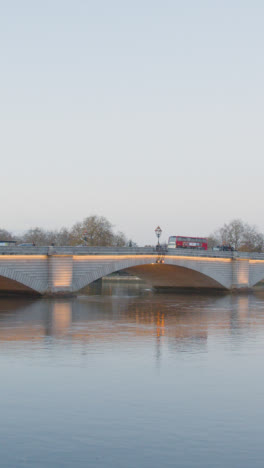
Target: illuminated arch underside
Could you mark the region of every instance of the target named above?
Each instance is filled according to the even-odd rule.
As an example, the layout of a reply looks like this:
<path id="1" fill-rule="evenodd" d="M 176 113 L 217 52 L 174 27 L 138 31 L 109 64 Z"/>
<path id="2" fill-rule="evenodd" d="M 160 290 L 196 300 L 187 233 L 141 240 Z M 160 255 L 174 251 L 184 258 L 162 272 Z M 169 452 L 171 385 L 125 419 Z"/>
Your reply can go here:
<path id="1" fill-rule="evenodd" d="M 143 265 L 127 268 L 126 271 L 137 276 L 156 288 L 203 288 L 226 289 L 222 284 L 200 272 L 181 266 L 161 264 L 146 264 Z"/>
<path id="2" fill-rule="evenodd" d="M 23 293 L 33 295 L 39 295 L 39 293 L 38 292 L 23 284 L 14 280 L 1 276 L 0 277 L 0 294 L 14 294 L 19 293 L 19 294 Z"/>

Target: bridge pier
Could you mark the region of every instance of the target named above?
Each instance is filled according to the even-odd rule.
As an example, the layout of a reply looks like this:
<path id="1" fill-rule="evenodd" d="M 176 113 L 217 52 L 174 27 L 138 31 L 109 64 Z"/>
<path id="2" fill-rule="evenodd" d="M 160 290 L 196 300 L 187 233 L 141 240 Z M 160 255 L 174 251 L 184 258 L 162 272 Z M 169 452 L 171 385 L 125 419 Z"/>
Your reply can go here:
<path id="1" fill-rule="evenodd" d="M 235 257 L 234 257 L 232 261 L 232 284 L 230 289 L 233 290 L 249 289 L 249 271 L 250 273 L 249 264 L 249 260 L 247 259 L 239 259 Z"/>
<path id="2" fill-rule="evenodd" d="M 46 295 L 51 296 L 70 296 L 74 295 L 72 289 L 73 267 L 73 255 L 56 255 L 49 251 L 48 258 L 48 287 Z"/>

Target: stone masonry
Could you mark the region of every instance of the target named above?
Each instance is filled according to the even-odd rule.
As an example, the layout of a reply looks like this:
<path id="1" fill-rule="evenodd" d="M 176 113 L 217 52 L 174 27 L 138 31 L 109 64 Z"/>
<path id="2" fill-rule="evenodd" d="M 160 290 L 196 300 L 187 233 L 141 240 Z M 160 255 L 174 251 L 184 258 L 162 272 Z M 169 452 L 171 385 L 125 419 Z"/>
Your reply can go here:
<path id="1" fill-rule="evenodd" d="M 163 255 L 158 255 L 154 248 L 71 247 L 30 247 L 26 249 L 17 247 L 0 247 L 0 293 L 27 293 L 43 295 L 70 295 L 96 280 L 116 271 L 125 270 L 142 278 L 154 287 L 193 288 L 204 288 L 230 290 L 246 290 L 251 288 L 258 282 L 264 278 L 264 255 L 233 252 L 196 251 L 192 250 L 171 250 Z"/>

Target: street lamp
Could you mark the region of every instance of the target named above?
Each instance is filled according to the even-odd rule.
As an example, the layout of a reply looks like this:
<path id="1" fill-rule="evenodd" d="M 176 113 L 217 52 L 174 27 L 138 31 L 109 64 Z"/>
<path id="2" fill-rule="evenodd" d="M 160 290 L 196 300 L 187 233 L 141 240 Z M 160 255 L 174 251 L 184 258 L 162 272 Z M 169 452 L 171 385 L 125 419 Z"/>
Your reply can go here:
<path id="1" fill-rule="evenodd" d="M 160 247 L 159 239 L 162 233 L 162 231 L 159 225 L 155 230 L 156 235 L 158 239 L 158 247 Z"/>

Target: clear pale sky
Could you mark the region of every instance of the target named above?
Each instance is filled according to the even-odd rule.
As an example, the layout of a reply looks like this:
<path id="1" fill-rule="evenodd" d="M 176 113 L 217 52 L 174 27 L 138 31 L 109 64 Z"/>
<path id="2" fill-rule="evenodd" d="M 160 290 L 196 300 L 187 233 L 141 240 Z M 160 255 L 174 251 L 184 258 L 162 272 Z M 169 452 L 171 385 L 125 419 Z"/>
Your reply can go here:
<path id="1" fill-rule="evenodd" d="M 12 230 L 21 231 L 37 225 L 46 228 L 68 227 L 92 214 L 104 215 L 120 230 L 141 245 L 155 242 L 154 230 L 159 223 L 163 231 L 162 241 L 172 234 L 187 235 L 207 235 L 236 216 L 264 230 L 264 220 L 262 215 L 264 164 L 263 154 L 264 54 L 264 1 L 166 0 L 118 0 L 84 0 L 0 1 L 0 64 L 1 177 L 0 192 L 1 196 L 0 227 Z"/>

